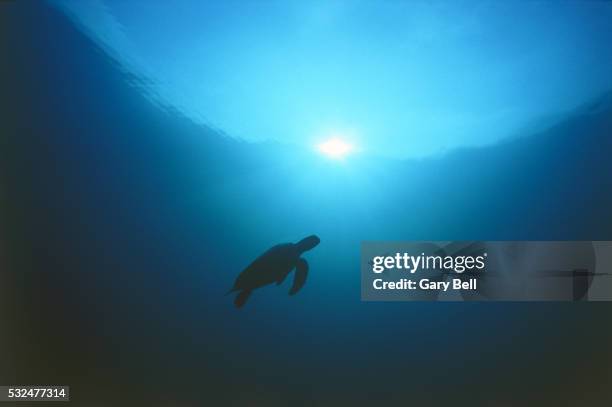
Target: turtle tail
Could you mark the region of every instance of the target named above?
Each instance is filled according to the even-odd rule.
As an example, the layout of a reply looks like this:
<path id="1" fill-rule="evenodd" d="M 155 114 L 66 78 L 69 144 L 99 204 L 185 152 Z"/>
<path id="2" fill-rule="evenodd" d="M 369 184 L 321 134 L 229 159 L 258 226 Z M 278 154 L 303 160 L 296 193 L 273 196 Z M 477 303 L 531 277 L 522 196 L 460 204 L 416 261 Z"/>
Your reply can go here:
<path id="1" fill-rule="evenodd" d="M 251 294 L 253 290 L 244 290 L 240 292 L 239 292 L 236 297 L 234 301 L 234 305 L 238 308 L 241 308 L 246 302 L 248 298 Z"/>

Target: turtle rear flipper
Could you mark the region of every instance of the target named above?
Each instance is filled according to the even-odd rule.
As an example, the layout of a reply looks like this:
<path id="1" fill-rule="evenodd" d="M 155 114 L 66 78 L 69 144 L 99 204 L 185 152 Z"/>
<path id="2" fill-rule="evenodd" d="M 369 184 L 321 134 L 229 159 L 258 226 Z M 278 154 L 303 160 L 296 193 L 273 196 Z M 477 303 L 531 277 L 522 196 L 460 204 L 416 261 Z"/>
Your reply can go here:
<path id="1" fill-rule="evenodd" d="M 289 295 L 293 295 L 299 291 L 304 285 L 306 281 L 308 270 L 309 269 L 308 264 L 305 260 L 300 258 L 297 262 L 296 266 L 296 270 L 294 278 L 293 284 L 289 292 Z"/>
<path id="2" fill-rule="evenodd" d="M 235 306 L 238 308 L 242 307 L 246 302 L 248 298 L 251 294 L 253 290 L 244 290 L 237 294 L 237 295 L 234 301 Z"/>

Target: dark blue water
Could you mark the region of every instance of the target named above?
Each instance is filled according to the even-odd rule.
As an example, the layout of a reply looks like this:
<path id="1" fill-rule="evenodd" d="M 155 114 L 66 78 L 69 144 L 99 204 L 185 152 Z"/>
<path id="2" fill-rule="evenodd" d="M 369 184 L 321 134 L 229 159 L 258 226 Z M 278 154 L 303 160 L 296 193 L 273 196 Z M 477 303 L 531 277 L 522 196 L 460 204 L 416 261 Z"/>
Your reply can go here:
<path id="1" fill-rule="evenodd" d="M 359 243 L 364 240 L 515 240 L 540 239 L 603 240 L 612 238 L 612 100 L 609 93 L 576 110 L 539 134 L 527 134 L 491 147 L 454 151 L 444 156 L 416 161 L 396 161 L 364 155 L 343 163 L 329 162 L 308 152 L 271 144 L 246 144 L 191 122 L 175 110 L 142 95 L 147 82 L 125 71 L 55 11 L 37 4 L 2 4 L 2 143 L 3 221 L 6 225 L 6 326 L 10 326 L 2 352 L 10 362 L 2 370 L 2 383 L 70 383 L 75 405 L 365 405 L 380 403 L 427 406 L 469 400 L 476 405 L 513 405 L 546 401 L 605 400 L 611 354 L 605 346 L 612 334 L 606 320 L 610 308 L 604 304 L 417 303 L 366 303 L 360 301 Z M 241 270 L 266 249 L 280 242 L 293 242 L 316 233 L 322 244 L 304 255 L 311 267 L 306 286 L 295 296 L 287 296 L 290 282 L 257 290 L 243 309 L 236 310 L 226 293 Z"/>

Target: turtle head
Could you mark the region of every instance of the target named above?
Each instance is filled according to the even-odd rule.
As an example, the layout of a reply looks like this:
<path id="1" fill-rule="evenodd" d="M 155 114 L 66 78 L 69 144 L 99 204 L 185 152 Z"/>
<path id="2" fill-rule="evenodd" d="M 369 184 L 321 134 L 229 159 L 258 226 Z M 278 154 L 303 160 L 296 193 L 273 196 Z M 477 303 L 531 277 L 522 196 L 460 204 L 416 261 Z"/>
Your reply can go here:
<path id="1" fill-rule="evenodd" d="M 300 252 L 304 252 L 310 250 L 315 247 L 320 243 L 320 239 L 316 235 L 312 235 L 303 239 L 296 244 L 297 248 Z"/>

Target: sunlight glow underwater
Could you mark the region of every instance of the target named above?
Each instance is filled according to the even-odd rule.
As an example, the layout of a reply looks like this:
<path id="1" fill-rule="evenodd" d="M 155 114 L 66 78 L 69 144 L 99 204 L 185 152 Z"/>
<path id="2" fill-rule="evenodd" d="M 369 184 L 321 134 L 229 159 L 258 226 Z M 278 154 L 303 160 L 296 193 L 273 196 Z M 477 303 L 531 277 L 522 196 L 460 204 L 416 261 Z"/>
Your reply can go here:
<path id="1" fill-rule="evenodd" d="M 129 2 L 114 0 L 53 1 L 79 22 L 89 35 L 105 45 L 127 69 L 152 80 L 146 91 L 170 104 L 199 123 L 209 124 L 236 138 L 251 141 L 271 141 L 297 145 L 312 144 L 311 136 L 324 126 L 354 126 L 367 136 L 358 141 L 367 145 L 367 154 L 397 158 L 417 158 L 440 154 L 456 148 L 489 145 L 533 127 L 537 128 L 612 87 L 612 3 L 606 2 L 370 2 L 231 2 L 186 0 L 181 7 L 165 1 Z M 347 155 L 323 153 L 328 158 Z"/>
<path id="2" fill-rule="evenodd" d="M 324 142 L 317 145 L 318 151 L 323 154 L 330 158 L 335 159 L 342 159 L 355 150 L 353 145 L 339 138 L 334 137 Z"/>

